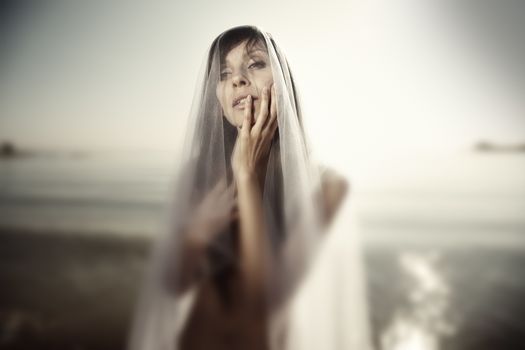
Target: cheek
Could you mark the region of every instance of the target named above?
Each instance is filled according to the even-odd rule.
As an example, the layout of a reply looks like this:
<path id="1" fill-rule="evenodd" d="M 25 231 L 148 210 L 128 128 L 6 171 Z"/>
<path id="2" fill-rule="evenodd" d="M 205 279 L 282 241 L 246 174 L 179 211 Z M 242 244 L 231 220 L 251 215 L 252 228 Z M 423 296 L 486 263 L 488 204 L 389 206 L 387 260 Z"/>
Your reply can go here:
<path id="1" fill-rule="evenodd" d="M 231 124 L 235 126 L 234 121 L 231 116 L 231 111 L 227 108 L 224 107 L 230 105 L 226 99 L 227 93 L 226 88 L 225 90 L 222 86 L 218 85 L 216 89 L 216 96 L 222 109 L 223 117 Z"/>
<path id="2" fill-rule="evenodd" d="M 228 116 L 230 111 L 227 107 L 229 105 L 227 97 L 227 90 L 222 87 L 218 86 L 216 90 L 216 95 L 223 112 L 224 116 Z"/>
<path id="3" fill-rule="evenodd" d="M 259 93 L 263 91 L 261 90 L 266 86 L 270 86 L 273 82 L 273 76 L 271 71 L 272 70 L 268 68 L 268 69 L 257 71 L 253 76 L 252 80 L 255 84 Z"/>
<path id="4" fill-rule="evenodd" d="M 269 86 L 269 85 L 273 84 L 273 76 L 270 71 L 264 78 L 263 84 L 262 84 L 261 88 L 265 86 Z"/>
<path id="5" fill-rule="evenodd" d="M 217 85 L 216 91 L 216 95 L 217 99 L 219 102 L 221 106 L 224 110 L 224 89 L 219 85 Z"/>

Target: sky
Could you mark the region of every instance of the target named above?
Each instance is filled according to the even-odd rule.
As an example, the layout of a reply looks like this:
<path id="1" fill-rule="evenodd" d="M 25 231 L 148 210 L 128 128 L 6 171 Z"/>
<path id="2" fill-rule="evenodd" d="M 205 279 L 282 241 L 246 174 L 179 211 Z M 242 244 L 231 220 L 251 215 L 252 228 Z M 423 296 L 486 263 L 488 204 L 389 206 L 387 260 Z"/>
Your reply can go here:
<path id="1" fill-rule="evenodd" d="M 206 51 L 212 40 L 223 31 L 236 25 L 254 24 L 271 33 L 287 57 L 296 78 L 304 107 L 307 131 L 320 157 L 336 160 L 342 153 L 355 159 L 388 157 L 392 154 L 445 152 L 468 148 L 480 139 L 501 142 L 525 142 L 525 49 L 520 36 L 525 30 L 525 7 L 518 1 L 418 1 L 412 0 L 268 1 L 255 3 L 235 0 L 217 1 L 56 1 L 5 1 L 1 8 L 0 43 L 0 140 L 10 140 L 24 148 L 70 150 L 174 150 L 180 147 L 197 77 Z"/>

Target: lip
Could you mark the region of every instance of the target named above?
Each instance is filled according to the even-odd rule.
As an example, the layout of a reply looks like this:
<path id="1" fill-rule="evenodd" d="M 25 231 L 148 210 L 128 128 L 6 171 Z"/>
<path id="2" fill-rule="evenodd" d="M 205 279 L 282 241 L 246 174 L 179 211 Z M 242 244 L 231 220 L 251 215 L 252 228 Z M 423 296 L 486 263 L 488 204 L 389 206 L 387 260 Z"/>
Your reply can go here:
<path id="1" fill-rule="evenodd" d="M 240 101 L 241 101 L 247 97 L 251 95 L 249 94 L 245 94 L 237 97 L 233 100 L 232 106 L 233 108 L 240 107 L 244 108 L 244 104 L 241 104 Z M 257 97 L 252 96 L 252 101 L 258 100 L 257 99 Z"/>

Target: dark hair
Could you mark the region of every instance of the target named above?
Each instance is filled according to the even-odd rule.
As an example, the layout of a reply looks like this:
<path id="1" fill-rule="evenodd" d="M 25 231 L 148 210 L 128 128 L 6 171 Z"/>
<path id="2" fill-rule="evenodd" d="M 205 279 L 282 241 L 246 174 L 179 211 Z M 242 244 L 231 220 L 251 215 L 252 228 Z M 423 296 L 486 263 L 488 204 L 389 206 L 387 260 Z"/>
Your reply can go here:
<path id="1" fill-rule="evenodd" d="M 241 43 L 246 42 L 246 47 L 248 50 L 258 45 L 262 45 L 266 51 L 267 49 L 266 41 L 263 34 L 257 27 L 249 25 L 245 25 L 232 28 L 225 31 L 215 38 L 211 45 L 208 57 L 207 66 L 207 74 L 208 78 L 212 68 L 213 61 L 217 59 L 216 55 L 219 55 L 220 62 L 224 62 L 227 55 L 230 51 Z M 223 118 L 224 143 L 227 169 L 228 182 L 232 181 L 232 176 L 230 164 L 231 156 L 237 135 L 237 131 L 236 127 L 231 125 L 227 120 Z M 276 132 L 276 138 L 278 138 L 278 132 Z"/>
<path id="2" fill-rule="evenodd" d="M 242 25 L 225 31 L 215 38 L 210 47 L 207 63 L 206 75 L 209 77 L 218 45 L 219 53 L 218 51 L 220 63 L 224 61 L 227 54 L 234 48 L 242 42 L 246 41 L 246 48 L 250 49 L 258 45 L 263 45 L 266 51 L 268 48 L 263 33 L 257 27 L 249 25 Z M 271 44 L 277 53 L 277 58 L 282 69 L 285 63 L 288 68 L 288 74 L 290 79 L 291 89 L 293 93 L 294 101 L 294 106 L 296 110 L 299 123 L 302 133 L 304 134 L 302 115 L 298 101 L 298 97 L 293 76 L 288 64 L 286 58 L 282 57 L 273 38 L 267 33 L 270 37 L 269 39 Z"/>
<path id="3" fill-rule="evenodd" d="M 211 46 L 208 59 L 207 72 L 209 75 L 214 57 L 213 57 L 216 52 L 218 45 L 219 51 L 219 58 L 222 63 L 225 59 L 226 55 L 234 48 L 242 42 L 246 41 L 246 46 L 249 50 L 259 44 L 262 44 L 266 50 L 267 49 L 265 40 L 263 35 L 259 29 L 253 26 L 244 25 L 246 26 L 239 26 L 228 30 L 219 35 L 213 42 Z"/>

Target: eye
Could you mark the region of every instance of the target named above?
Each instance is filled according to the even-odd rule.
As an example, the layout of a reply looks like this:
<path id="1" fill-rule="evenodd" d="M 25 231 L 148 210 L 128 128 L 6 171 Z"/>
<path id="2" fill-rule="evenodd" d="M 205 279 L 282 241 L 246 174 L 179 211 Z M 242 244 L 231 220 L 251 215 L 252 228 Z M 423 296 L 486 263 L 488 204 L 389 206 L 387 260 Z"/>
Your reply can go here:
<path id="1" fill-rule="evenodd" d="M 264 68 L 266 67 L 266 63 L 263 61 L 255 61 L 255 62 L 249 65 L 248 68 L 253 69 L 251 68 L 256 68 L 261 69 L 259 68 Z"/>
<path id="2" fill-rule="evenodd" d="M 230 73 L 231 72 L 225 71 L 224 71 L 220 73 L 220 80 L 224 80 L 227 79 L 227 78 Z"/>

